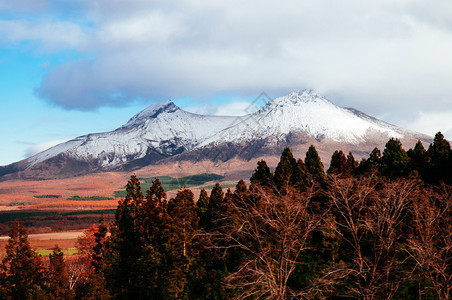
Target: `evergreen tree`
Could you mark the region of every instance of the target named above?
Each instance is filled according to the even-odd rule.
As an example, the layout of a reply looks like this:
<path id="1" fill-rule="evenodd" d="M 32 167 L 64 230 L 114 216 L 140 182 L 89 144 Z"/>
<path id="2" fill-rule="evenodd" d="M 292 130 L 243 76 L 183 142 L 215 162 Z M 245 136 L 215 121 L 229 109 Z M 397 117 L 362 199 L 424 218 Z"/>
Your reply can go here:
<path id="1" fill-rule="evenodd" d="M 274 176 L 274 181 L 276 186 L 278 190 L 284 194 L 288 186 L 292 184 L 291 180 L 293 172 L 296 167 L 296 161 L 292 153 L 289 148 L 285 148 L 280 156 L 280 160 L 276 168 Z"/>
<path id="2" fill-rule="evenodd" d="M 262 186 L 273 187 L 273 175 L 270 170 L 265 161 L 266 160 L 262 160 L 257 162 L 257 167 L 252 175 L 250 179 L 251 183 L 256 184 L 258 184 Z"/>
<path id="3" fill-rule="evenodd" d="M 144 198 L 141 188 L 139 179 L 134 175 L 132 175 L 126 187 L 127 194 L 124 200 L 119 201 L 118 207 L 115 215 L 115 219 L 111 228 L 111 249 L 112 251 L 110 273 L 107 279 L 108 284 L 108 288 L 112 290 L 113 296 L 119 296 L 127 298 L 136 298 L 143 294 L 139 284 L 142 282 L 141 277 L 144 275 L 137 259 L 142 256 L 143 245 L 140 224 L 140 210 L 143 206 Z"/>
<path id="4" fill-rule="evenodd" d="M 280 160 L 276 168 L 274 176 L 274 182 L 278 190 L 282 195 L 286 194 L 288 188 L 295 188 L 299 190 L 304 191 L 309 187 L 310 183 L 310 176 L 306 166 L 300 158 L 297 162 L 289 148 L 285 148 L 281 155 Z"/>
<path id="5" fill-rule="evenodd" d="M 165 287 L 168 279 L 170 270 L 168 264 L 167 254 L 169 249 L 168 245 L 172 235 L 171 228 L 172 221 L 168 213 L 169 205 L 166 199 L 166 194 L 158 178 L 153 180 L 151 188 L 147 192 L 144 205 L 144 209 L 140 211 L 140 221 L 139 226 L 143 248 L 141 255 L 137 260 L 143 275 L 138 278 L 141 289 L 141 296 L 148 299 L 163 299 L 166 291 Z"/>
<path id="6" fill-rule="evenodd" d="M 413 149 L 407 150 L 407 154 L 409 158 L 409 164 L 408 168 L 410 172 L 416 172 L 424 179 L 427 177 L 428 169 L 430 165 L 430 161 L 429 156 L 427 151 L 424 147 L 421 141 L 418 141 Z"/>
<path id="7" fill-rule="evenodd" d="M 245 196 L 248 192 L 248 190 L 245 182 L 242 178 L 241 180 L 239 180 L 236 186 L 234 194 L 240 197 L 241 197 Z"/>
<path id="8" fill-rule="evenodd" d="M 93 268 L 95 272 L 102 272 L 105 268 L 106 259 L 109 257 L 107 236 L 108 232 L 108 228 L 105 222 L 105 217 L 103 213 L 102 213 L 97 231 L 94 232 L 94 240 L 95 244 L 92 249 L 91 254 L 91 263 Z"/>
<path id="9" fill-rule="evenodd" d="M 407 175 L 407 167 L 409 159 L 405 151 L 402 147 L 400 140 L 391 138 L 386 144 L 381 160 L 380 170 L 383 175 L 391 178 L 395 178 Z"/>
<path id="10" fill-rule="evenodd" d="M 311 145 L 306 153 L 305 164 L 308 170 L 308 171 L 314 179 L 319 180 L 323 180 L 325 177 L 324 167 L 319 156 L 317 151 L 313 145 Z"/>
<path id="11" fill-rule="evenodd" d="M 368 159 L 369 162 L 372 167 L 379 168 L 381 163 L 381 152 L 378 148 L 374 148 L 371 152 Z"/>
<path id="12" fill-rule="evenodd" d="M 63 253 L 59 247 L 56 245 L 51 254 L 49 254 L 49 266 L 46 279 L 49 291 L 51 295 L 57 299 L 70 299 L 74 297 L 73 292 L 68 288 L 69 276 L 66 271 L 66 267 Z"/>
<path id="13" fill-rule="evenodd" d="M 336 150 L 333 154 L 331 160 L 330 166 L 328 170 L 327 171 L 328 174 L 334 174 L 338 175 L 343 173 L 347 171 L 348 166 L 347 163 L 347 159 L 342 151 L 343 150 L 338 151 Z"/>
<path id="14" fill-rule="evenodd" d="M 206 190 L 203 188 L 200 193 L 198 201 L 196 203 L 198 214 L 199 219 L 200 217 L 200 223 L 202 227 L 206 224 L 207 218 L 207 214 L 209 203 L 209 197 Z"/>
<path id="15" fill-rule="evenodd" d="M 221 185 L 218 183 L 216 183 L 214 187 L 212 189 L 211 194 L 209 200 L 209 206 L 208 204 L 209 210 L 215 209 L 214 210 L 219 208 L 224 199 L 224 193 L 223 193 Z"/>
<path id="16" fill-rule="evenodd" d="M 223 202 L 224 198 L 224 193 L 220 184 L 216 183 L 212 190 L 210 195 L 207 213 L 207 223 L 206 225 L 208 229 L 214 228 L 212 227 L 216 224 L 214 224 L 219 216 L 220 214 L 221 206 Z"/>
<path id="17" fill-rule="evenodd" d="M 374 148 L 371 152 L 368 159 L 363 159 L 360 163 L 356 170 L 358 174 L 362 175 L 374 173 L 378 171 L 380 167 L 381 161 L 381 153 L 379 149 L 378 148 Z"/>
<path id="18" fill-rule="evenodd" d="M 90 249 L 91 257 L 91 265 L 92 267 L 85 282 L 77 286 L 76 291 L 76 299 L 93 299 L 106 300 L 111 298 L 109 291 L 107 288 L 106 276 L 112 274 L 111 262 L 112 256 L 109 251 L 111 250 L 108 237 L 107 238 L 108 228 L 106 224 L 104 215 L 102 213 L 98 227 L 94 234 L 94 246 Z"/>
<path id="19" fill-rule="evenodd" d="M 451 173 L 452 165 L 452 152 L 450 144 L 444 137 L 440 131 L 435 135 L 433 143 L 429 146 L 428 151 L 432 166 L 430 173 L 431 178 L 435 181 L 443 181 L 447 183 L 452 183 L 452 171 Z"/>
<path id="20" fill-rule="evenodd" d="M 166 260 L 168 264 L 166 267 L 169 271 L 165 283 L 165 290 L 163 297 L 167 299 L 188 299 L 191 293 L 190 290 L 195 287 L 190 283 L 197 280 L 197 276 L 203 277 L 202 263 L 199 258 L 200 254 L 201 245 L 198 238 L 199 228 L 199 221 L 193 197 L 193 193 L 187 189 L 183 189 L 178 192 L 175 198 L 170 200 L 169 208 L 168 212 L 170 217 L 171 236 L 168 242 L 168 247 L 166 255 Z"/>
<path id="21" fill-rule="evenodd" d="M 346 177 L 349 177 L 355 174 L 356 170 L 356 169 L 358 166 L 358 162 L 356 162 L 354 157 L 352 153 L 353 152 L 349 152 L 349 153 L 347 156 L 347 164 Z"/>
<path id="22" fill-rule="evenodd" d="M 153 197 L 160 202 L 165 201 L 167 196 L 165 191 L 158 177 L 156 179 L 152 181 L 152 185 L 150 189 L 147 191 L 146 196 L 146 201 L 149 201 L 151 197 Z"/>
<path id="23" fill-rule="evenodd" d="M 90 272 L 87 281 L 77 286 L 76 291 L 76 299 L 86 299 L 107 300 L 112 299 L 109 292 L 106 288 L 107 283 L 103 273 L 101 272 Z M 119 295 L 117 298 L 121 299 Z"/>
<path id="24" fill-rule="evenodd" d="M 298 159 L 294 168 L 291 179 L 291 183 L 293 187 L 300 191 L 305 191 L 309 188 L 311 184 L 310 179 L 310 175 L 308 170 L 306 166 L 302 160 Z"/>
<path id="25" fill-rule="evenodd" d="M 2 273 L 2 285 L 0 290 L 3 294 L 2 297 L 12 299 L 28 299 L 44 297 L 44 269 L 40 257 L 36 252 L 32 250 L 28 240 L 28 235 L 24 226 L 20 223 L 14 222 L 10 233 L 8 242 L 5 247 L 6 255 L 3 259 L 1 267 Z"/>
<path id="26" fill-rule="evenodd" d="M 228 188 L 224 196 L 224 200 L 228 198 L 232 197 L 233 194 L 230 188 Z"/>

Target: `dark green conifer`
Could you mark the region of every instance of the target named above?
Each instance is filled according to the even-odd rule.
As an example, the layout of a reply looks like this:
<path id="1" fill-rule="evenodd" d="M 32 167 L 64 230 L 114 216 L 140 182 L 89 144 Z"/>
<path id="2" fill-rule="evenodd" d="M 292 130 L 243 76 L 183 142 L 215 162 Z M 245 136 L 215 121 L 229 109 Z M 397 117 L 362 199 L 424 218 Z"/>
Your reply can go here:
<path id="1" fill-rule="evenodd" d="M 165 225 L 167 222 L 167 211 L 168 203 L 166 199 L 166 194 L 161 184 L 160 180 L 157 178 L 152 181 L 152 185 L 148 191 L 146 195 L 144 207 L 145 209 L 141 211 L 142 216 L 140 218 L 142 225 L 140 226 L 143 231 L 142 235 L 150 238 L 146 240 L 146 243 L 151 242 L 152 239 L 161 235 L 158 231 L 160 230 L 164 230 Z"/>
<path id="2" fill-rule="evenodd" d="M 430 173 L 431 178 L 435 181 L 443 181 L 447 183 L 452 183 L 452 152 L 450 144 L 444 137 L 440 131 L 435 135 L 433 143 L 429 146 L 428 151 L 432 167 Z"/>
<path id="3" fill-rule="evenodd" d="M 313 145 L 311 145 L 306 153 L 305 164 L 311 176 L 316 180 L 323 180 L 325 177 L 324 167 L 319 156 L 317 151 Z"/>
<path id="4" fill-rule="evenodd" d="M 139 179 L 134 175 L 132 175 L 126 187 L 127 194 L 124 200 L 119 201 L 115 215 L 115 219 L 111 228 L 111 247 L 112 251 L 111 262 L 111 272 L 108 277 L 108 288 L 112 290 L 114 297 L 121 295 L 126 298 L 139 298 L 143 293 L 141 284 L 142 282 L 141 278 L 145 274 L 141 271 L 142 267 L 137 259 L 143 255 L 144 242 L 142 233 L 143 231 L 141 218 L 142 214 L 144 199 Z"/>
<path id="5" fill-rule="evenodd" d="M 157 201 L 162 201 L 166 200 L 166 194 L 159 179 L 157 177 L 156 179 L 152 181 L 152 185 L 150 189 L 147 192 L 147 201 L 148 201 L 150 197 L 155 197 Z"/>
<path id="6" fill-rule="evenodd" d="M 143 248 L 141 253 L 141 257 L 137 258 L 142 276 L 138 277 L 142 297 L 149 299 L 159 299 L 163 298 L 166 283 L 169 277 L 170 268 L 168 264 L 168 246 L 172 236 L 172 221 L 168 213 L 169 207 L 166 194 L 161 184 L 160 180 L 156 178 L 147 192 L 143 209 L 140 215 L 140 222 L 138 227 L 141 233 Z"/>
<path id="7" fill-rule="evenodd" d="M 111 250 L 110 245 L 107 240 L 108 228 L 106 224 L 104 215 L 102 213 L 98 230 L 94 233 L 95 243 L 91 252 L 91 270 L 85 283 L 83 283 L 77 286 L 76 293 L 77 299 L 95 299 L 104 300 L 111 299 L 109 291 L 107 288 L 106 276 L 111 276 L 114 271 L 111 268 L 112 255 L 108 251 Z"/>
<path id="8" fill-rule="evenodd" d="M 296 161 L 292 153 L 289 148 L 285 148 L 280 156 L 280 160 L 276 168 L 274 176 L 274 181 L 276 186 L 279 191 L 284 193 L 291 184 L 291 178 L 293 173 L 296 166 Z"/>
<path id="9" fill-rule="evenodd" d="M 409 159 L 405 151 L 402 147 L 400 140 L 391 138 L 386 144 L 381 160 L 380 170 L 383 175 L 390 178 L 395 178 L 407 175 L 407 167 Z"/>
<path id="10" fill-rule="evenodd" d="M 352 153 L 353 152 L 349 152 L 349 153 L 347 156 L 347 169 L 346 173 L 347 177 L 348 177 L 352 176 L 356 171 L 357 166 L 358 168 L 358 163 L 355 159 Z"/>
<path id="11" fill-rule="evenodd" d="M 74 296 L 72 291 L 68 287 L 69 280 L 69 276 L 66 270 L 64 255 L 60 248 L 56 245 L 51 254 L 49 254 L 49 266 L 46 279 L 49 292 L 56 299 L 70 299 Z"/>
<path id="12" fill-rule="evenodd" d="M 347 159 L 342 151 L 343 150 L 338 151 L 336 150 L 333 154 L 331 160 L 330 166 L 328 170 L 327 171 L 328 174 L 333 174 L 338 175 L 343 173 L 347 171 Z"/>
<path id="13" fill-rule="evenodd" d="M 256 184 L 258 184 L 262 186 L 273 187 L 273 175 L 270 170 L 265 161 L 266 160 L 262 160 L 257 162 L 257 167 L 252 175 L 250 179 L 251 183 Z"/>
<path id="14" fill-rule="evenodd" d="M 294 168 L 291 179 L 291 183 L 293 187 L 300 191 L 305 191 L 310 187 L 311 183 L 310 178 L 310 174 L 306 166 L 302 160 L 303 159 L 298 159 Z"/>
<path id="15" fill-rule="evenodd" d="M 428 176 L 428 171 L 430 164 L 430 159 L 427 151 L 424 147 L 421 141 L 418 141 L 413 149 L 408 149 L 407 154 L 409 158 L 409 162 L 408 166 L 409 172 L 415 172 L 419 175 L 424 179 Z"/>
<path id="16" fill-rule="evenodd" d="M 374 148 L 371 152 L 369 156 L 368 160 L 371 166 L 379 168 L 381 161 L 381 152 L 378 148 Z"/>
<path id="17" fill-rule="evenodd" d="M 28 240 L 28 235 L 24 226 L 18 222 L 14 222 L 10 233 L 8 242 L 5 247 L 6 253 L 2 261 L 1 268 L 1 285 L 0 290 L 4 299 L 31 299 L 44 297 L 45 293 L 43 288 L 45 283 L 44 270 L 40 257 L 31 247 Z"/>
<path id="18" fill-rule="evenodd" d="M 224 198 L 224 193 L 220 184 L 216 183 L 214 187 L 213 187 L 210 195 L 207 213 L 207 228 L 210 228 L 209 229 L 213 227 L 216 220 L 221 213 L 220 211 Z"/>
<path id="19" fill-rule="evenodd" d="M 379 149 L 378 148 L 374 148 L 367 159 L 362 159 L 362 160 L 356 170 L 357 173 L 361 175 L 367 174 L 371 174 L 376 172 L 379 170 L 381 162 L 381 153 Z"/>
<path id="20" fill-rule="evenodd" d="M 235 189 L 235 193 L 237 196 L 241 196 L 245 195 L 248 191 L 247 186 L 244 180 L 242 178 L 237 184 Z"/>
<path id="21" fill-rule="evenodd" d="M 170 217 L 170 227 L 171 227 L 166 256 L 167 265 L 165 266 L 168 272 L 165 279 L 164 285 L 159 287 L 164 289 L 163 298 L 168 299 L 189 299 L 190 283 L 196 275 L 192 272 L 201 271 L 197 268 L 202 268 L 199 259 L 200 251 L 201 247 L 197 238 L 199 231 L 199 220 L 195 206 L 193 193 L 188 189 L 183 189 L 178 192 L 175 198 L 170 200 L 170 203 L 168 213 Z"/>
<path id="22" fill-rule="evenodd" d="M 218 209 L 223 201 L 224 199 L 224 193 L 220 184 L 218 183 L 216 183 L 214 187 L 213 187 L 210 195 L 209 202 L 208 206 L 210 211 L 214 211 Z"/>
<path id="23" fill-rule="evenodd" d="M 198 200 L 196 203 L 198 214 L 200 221 L 201 226 L 204 226 L 207 220 L 207 214 L 209 203 L 209 197 L 206 190 L 203 188 L 200 193 L 200 195 Z"/>
<path id="24" fill-rule="evenodd" d="M 94 234 L 95 244 L 92 250 L 91 257 L 91 263 L 93 268 L 95 272 L 103 272 L 105 261 L 108 257 L 108 252 L 107 254 L 108 249 L 107 240 L 108 228 L 105 222 L 105 217 L 103 213 L 102 213 L 99 224 L 98 230 Z"/>
<path id="25" fill-rule="evenodd" d="M 229 199 L 231 198 L 233 194 L 230 188 L 228 188 L 224 196 L 224 200 Z"/>

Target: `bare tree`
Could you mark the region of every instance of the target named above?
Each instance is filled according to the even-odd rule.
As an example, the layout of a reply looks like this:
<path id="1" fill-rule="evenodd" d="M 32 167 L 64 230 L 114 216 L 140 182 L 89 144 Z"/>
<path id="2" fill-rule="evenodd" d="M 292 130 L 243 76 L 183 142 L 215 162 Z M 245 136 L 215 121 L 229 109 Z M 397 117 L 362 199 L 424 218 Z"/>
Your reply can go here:
<path id="1" fill-rule="evenodd" d="M 303 292 L 291 290 L 287 284 L 300 261 L 303 252 L 308 249 L 310 235 L 314 229 L 318 227 L 321 221 L 308 211 L 312 195 L 310 191 L 302 194 L 290 191 L 283 195 L 276 195 L 268 190 L 256 187 L 250 196 L 236 195 L 227 200 L 227 212 L 221 221 L 224 225 L 221 231 L 217 236 L 217 245 L 224 245 L 219 247 L 225 249 L 236 248 L 243 254 L 244 258 L 241 265 L 226 278 L 229 285 L 240 291 L 238 298 L 253 297 L 258 298 L 285 299 L 289 296 L 303 296 Z"/>
<path id="2" fill-rule="evenodd" d="M 377 188 L 373 178 L 347 179 L 342 179 L 332 176 L 329 181 L 329 187 L 326 191 L 326 195 L 332 206 L 332 211 L 337 219 L 336 233 L 341 235 L 345 247 L 350 249 L 349 256 L 346 264 L 333 265 L 325 277 L 338 283 L 347 278 L 349 286 L 347 293 L 352 296 L 358 297 L 362 299 L 373 299 L 377 297 L 381 299 L 389 299 L 393 297 L 402 281 L 404 276 L 396 276 L 400 269 L 400 262 L 397 255 L 401 252 L 398 241 L 402 238 L 401 230 L 408 204 L 415 188 L 411 182 L 405 181 L 387 182 Z"/>
<path id="3" fill-rule="evenodd" d="M 425 193 L 424 197 L 419 197 L 413 202 L 414 233 L 410 238 L 408 242 L 408 250 L 410 257 L 414 260 L 422 275 L 428 279 L 436 295 L 441 299 L 450 299 L 452 291 L 452 186 L 442 185 L 438 190 Z"/>
<path id="4" fill-rule="evenodd" d="M 88 256 L 84 254 L 74 254 L 66 257 L 66 271 L 69 276 L 69 289 L 73 290 L 80 284 L 87 280 L 92 267 L 91 266 L 90 260 Z"/>

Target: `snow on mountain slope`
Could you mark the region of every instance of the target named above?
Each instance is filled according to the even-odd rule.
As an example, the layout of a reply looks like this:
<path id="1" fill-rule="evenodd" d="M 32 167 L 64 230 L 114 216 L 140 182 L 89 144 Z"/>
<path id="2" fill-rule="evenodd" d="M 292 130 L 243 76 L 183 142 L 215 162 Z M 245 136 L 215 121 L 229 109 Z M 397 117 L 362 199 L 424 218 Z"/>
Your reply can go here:
<path id="1" fill-rule="evenodd" d="M 93 134 L 82 136 L 62 144 L 55 146 L 28 159 L 28 167 L 39 163 L 63 153 L 74 159 L 82 160 L 91 159 L 98 160 L 101 167 L 112 168 L 136 159 L 143 158 L 151 147 L 163 155 L 169 156 L 192 149 L 202 141 L 230 125 L 235 117 L 204 116 L 191 113 L 182 110 L 171 101 L 167 101 L 162 103 L 150 106 L 133 117 L 123 126 L 112 132 Z"/>
<path id="2" fill-rule="evenodd" d="M 93 171 L 114 169 L 122 166 L 137 167 L 149 164 L 168 157 L 181 157 L 176 155 L 184 153 L 187 157 L 199 154 L 202 159 L 210 159 L 204 151 L 218 145 L 228 150 L 228 159 L 237 155 L 238 151 L 245 150 L 251 159 L 262 147 L 272 147 L 282 141 L 292 147 L 302 143 L 306 143 L 314 139 L 322 144 L 324 148 L 328 148 L 327 142 L 333 142 L 336 148 L 340 143 L 354 145 L 357 150 L 363 151 L 363 143 L 380 145 L 391 137 L 416 139 L 429 138 L 423 135 L 404 130 L 369 116 L 354 109 L 338 107 L 309 89 L 271 100 L 257 112 L 241 117 L 224 117 L 199 115 L 182 110 L 171 101 L 150 106 L 134 116 L 123 126 L 111 132 L 84 135 L 54 147 L 4 169 L 3 174 L 29 169 L 31 176 L 41 174 L 44 169 L 50 174 L 59 170 L 62 176 L 71 172 L 88 173 Z M 296 139 L 286 139 L 292 135 L 300 137 Z"/>
<path id="3" fill-rule="evenodd" d="M 389 137 L 400 138 L 404 137 L 403 131 L 394 126 L 361 113 L 352 109 L 338 107 L 323 97 L 310 90 L 305 90 L 300 92 L 294 92 L 284 97 L 277 98 L 270 101 L 257 112 L 244 118 L 238 125 L 225 129 L 219 134 L 204 141 L 201 146 L 236 141 L 248 141 L 260 137 L 270 137 L 276 140 L 281 139 L 291 132 L 303 132 L 308 135 L 319 140 L 330 139 L 334 141 L 354 144 L 365 141 L 368 134 L 373 133 L 383 134 Z"/>

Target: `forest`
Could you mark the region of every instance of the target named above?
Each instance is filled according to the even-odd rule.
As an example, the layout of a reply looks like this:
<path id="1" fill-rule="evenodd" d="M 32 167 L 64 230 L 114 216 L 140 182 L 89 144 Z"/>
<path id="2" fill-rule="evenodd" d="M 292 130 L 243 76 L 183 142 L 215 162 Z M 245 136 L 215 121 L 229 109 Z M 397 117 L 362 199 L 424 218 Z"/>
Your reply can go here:
<path id="1" fill-rule="evenodd" d="M 216 184 L 209 194 L 204 188 L 197 200 L 190 189 L 182 187 L 174 198 L 168 199 L 159 179 L 155 179 L 148 191 L 142 191 L 139 178 L 132 175 L 127 184 L 125 198 L 119 201 L 114 220 L 107 222 L 103 220 L 88 230 L 79 242 L 80 255 L 77 261 L 64 256 L 58 247 L 47 257 L 40 257 L 30 246 L 25 228 L 19 223 L 14 223 L 0 268 L 0 298 L 13 299 L 449 299 L 452 295 L 452 148 L 440 132 L 426 150 L 420 141 L 406 152 L 398 139 L 389 139 L 382 152 L 376 147 L 365 160 L 355 161 L 352 153 L 333 152 L 329 169 L 325 171 L 314 145 L 310 147 L 304 159 L 296 159 L 288 148 L 283 151 L 276 169 L 272 172 L 264 160 L 259 161 L 248 185 L 241 179 L 234 189 L 223 190 L 220 184 Z"/>

